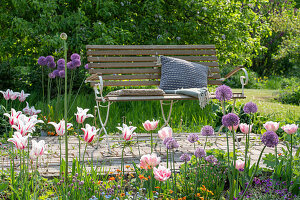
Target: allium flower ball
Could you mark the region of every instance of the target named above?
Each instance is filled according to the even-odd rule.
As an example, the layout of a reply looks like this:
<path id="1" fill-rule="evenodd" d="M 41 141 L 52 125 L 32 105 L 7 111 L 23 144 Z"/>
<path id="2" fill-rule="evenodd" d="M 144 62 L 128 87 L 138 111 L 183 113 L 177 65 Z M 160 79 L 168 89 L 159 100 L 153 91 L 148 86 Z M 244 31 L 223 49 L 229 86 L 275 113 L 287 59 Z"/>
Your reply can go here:
<path id="1" fill-rule="evenodd" d="M 164 139 L 163 142 L 164 145 L 167 146 L 167 143 L 174 138 L 170 137 L 168 137 Z"/>
<path id="2" fill-rule="evenodd" d="M 57 61 L 57 65 L 63 65 L 64 67 L 65 63 L 65 60 L 62 58 Z"/>
<path id="3" fill-rule="evenodd" d="M 264 133 L 262 137 L 262 143 L 266 145 L 268 147 L 273 147 L 277 146 L 277 145 L 279 142 L 278 136 L 275 132 L 271 131 L 268 131 Z"/>
<path id="4" fill-rule="evenodd" d="M 243 111 L 246 113 L 256 113 L 258 109 L 256 104 L 252 102 L 248 102 L 248 104 L 247 102 L 243 108 Z"/>
<path id="5" fill-rule="evenodd" d="M 61 39 L 66 40 L 67 40 L 67 34 L 65 33 L 61 33 L 60 36 Z"/>
<path id="6" fill-rule="evenodd" d="M 288 124 L 286 125 L 282 127 L 281 127 L 286 133 L 291 135 L 292 134 L 296 133 L 298 128 L 298 125 L 294 124 Z"/>
<path id="7" fill-rule="evenodd" d="M 199 139 L 198 135 L 194 133 L 193 133 L 189 134 L 189 135 L 187 139 L 190 143 L 194 143 L 198 141 Z"/>
<path id="8" fill-rule="evenodd" d="M 81 63 L 80 59 L 75 59 L 71 61 L 73 66 L 75 67 L 79 67 L 81 64 Z"/>
<path id="9" fill-rule="evenodd" d="M 268 131 L 272 131 L 276 132 L 278 130 L 280 122 L 279 124 L 279 122 L 277 123 L 278 122 L 269 121 L 267 122 L 264 124 L 263 123 L 264 128 Z"/>
<path id="10" fill-rule="evenodd" d="M 49 57 L 48 55 L 45 59 L 47 63 L 48 64 L 52 62 L 54 62 L 54 57 L 49 55 Z"/>
<path id="11" fill-rule="evenodd" d="M 216 158 L 212 155 L 210 155 L 206 157 L 205 160 L 210 163 L 215 164 L 218 162 L 217 158 Z"/>
<path id="12" fill-rule="evenodd" d="M 205 150 L 201 148 L 197 148 L 194 153 L 194 155 L 198 158 L 203 158 L 207 155 L 206 154 Z"/>
<path id="13" fill-rule="evenodd" d="M 38 62 L 39 65 L 43 66 L 47 65 L 47 62 L 45 57 L 44 56 L 40 56 L 42 57 L 39 57 Z"/>
<path id="14" fill-rule="evenodd" d="M 167 149 L 175 149 L 179 147 L 179 145 L 177 141 L 173 138 L 169 140 L 166 144 Z"/>
<path id="15" fill-rule="evenodd" d="M 232 126 L 236 126 L 239 125 L 240 120 L 238 116 L 237 115 L 233 113 L 229 113 L 229 114 L 223 116 L 222 118 L 222 122 L 223 126 L 228 127 Z"/>
<path id="16" fill-rule="evenodd" d="M 54 77 L 58 77 L 59 75 L 59 71 L 61 70 L 54 70 L 52 73 L 56 76 Z"/>
<path id="17" fill-rule="evenodd" d="M 67 63 L 67 68 L 70 69 L 74 69 L 75 67 L 72 63 L 72 61 L 71 61 Z"/>
<path id="18" fill-rule="evenodd" d="M 146 170 L 151 169 L 155 167 L 160 164 L 160 160 L 162 160 L 154 153 L 151 154 L 143 155 L 140 160 L 140 166 L 141 168 Z"/>
<path id="19" fill-rule="evenodd" d="M 89 69 L 89 67 L 87 63 L 84 67 L 85 69 Z"/>
<path id="20" fill-rule="evenodd" d="M 56 63 L 53 61 L 54 62 L 50 62 L 47 64 L 49 68 L 53 68 L 52 69 L 56 67 Z"/>
<path id="21" fill-rule="evenodd" d="M 240 171 L 243 171 L 245 166 L 245 161 L 240 160 L 236 160 L 235 168 Z"/>
<path id="22" fill-rule="evenodd" d="M 65 76 L 65 72 L 66 71 L 63 70 L 59 71 L 59 76 L 62 78 L 66 77 Z"/>
<path id="23" fill-rule="evenodd" d="M 191 160 L 191 156 L 189 154 L 185 153 L 180 156 L 180 160 L 184 162 L 187 162 Z"/>
<path id="24" fill-rule="evenodd" d="M 76 53 L 73 53 L 70 58 L 71 58 L 72 61 L 76 59 L 79 59 L 80 61 L 80 55 Z"/>
<path id="25" fill-rule="evenodd" d="M 201 129 L 201 132 L 202 136 L 210 136 L 214 135 L 214 130 L 212 126 L 207 125 L 205 126 Z"/>
<path id="26" fill-rule="evenodd" d="M 52 79 L 56 77 L 54 73 L 52 72 L 53 73 L 49 73 L 48 76 L 51 80 Z"/>
<path id="27" fill-rule="evenodd" d="M 225 85 L 223 85 L 219 86 L 216 90 L 216 98 L 220 101 L 228 101 L 232 98 L 233 94 L 231 89 L 230 87 Z"/>

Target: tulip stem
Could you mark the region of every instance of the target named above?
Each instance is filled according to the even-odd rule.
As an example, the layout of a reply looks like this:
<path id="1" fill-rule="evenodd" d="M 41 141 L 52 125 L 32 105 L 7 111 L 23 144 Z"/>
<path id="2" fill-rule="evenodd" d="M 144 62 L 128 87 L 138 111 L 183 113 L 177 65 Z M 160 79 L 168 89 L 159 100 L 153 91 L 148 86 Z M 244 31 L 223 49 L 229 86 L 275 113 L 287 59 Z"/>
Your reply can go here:
<path id="1" fill-rule="evenodd" d="M 291 144 L 289 145 L 291 145 L 290 160 L 290 170 L 289 183 L 288 182 L 289 186 L 291 184 L 292 174 L 293 176 L 293 171 L 291 170 L 293 170 L 292 166 L 293 160 L 293 153 L 292 155 L 293 151 L 293 147 L 292 149 L 293 145 L 293 141 L 292 134 L 290 134 Z"/>
<path id="2" fill-rule="evenodd" d="M 60 153 L 60 179 L 62 176 L 62 170 L 61 167 L 62 169 L 61 160 L 62 162 L 61 156 L 62 152 L 61 143 L 61 136 L 58 137 L 59 141 Z"/>
<path id="3" fill-rule="evenodd" d="M 86 143 L 86 144 L 83 156 L 83 166 L 85 166 L 85 156 L 88 143 Z M 80 177 L 81 177 L 83 169 L 79 170 L 82 171 L 80 173 Z"/>
<path id="4" fill-rule="evenodd" d="M 151 155 L 153 152 L 153 136 L 152 138 L 153 134 L 152 136 L 152 131 L 150 131 L 151 141 Z"/>
<path id="5" fill-rule="evenodd" d="M 121 165 L 121 169 L 124 177 L 124 169 L 125 171 L 124 166 L 124 160 L 123 155 L 124 157 L 125 142 L 124 142 L 122 150 L 122 154 Z"/>
<path id="6" fill-rule="evenodd" d="M 166 151 L 167 155 L 166 159 L 167 163 L 167 169 L 168 167 L 169 160 L 168 157 L 168 153 L 169 155 L 168 151 L 168 147 Z"/>
<path id="7" fill-rule="evenodd" d="M 177 198 L 177 189 L 176 178 L 176 174 L 175 161 L 175 157 L 174 148 L 172 152 L 173 154 L 173 167 L 174 171 L 175 185 L 175 195 Z"/>

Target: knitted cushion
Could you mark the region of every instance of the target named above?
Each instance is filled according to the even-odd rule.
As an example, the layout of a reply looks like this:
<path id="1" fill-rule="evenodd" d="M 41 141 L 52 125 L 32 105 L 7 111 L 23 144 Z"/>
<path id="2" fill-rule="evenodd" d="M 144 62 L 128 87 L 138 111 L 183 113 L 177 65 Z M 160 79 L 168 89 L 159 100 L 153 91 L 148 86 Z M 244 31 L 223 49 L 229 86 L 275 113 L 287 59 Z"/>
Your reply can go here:
<path id="1" fill-rule="evenodd" d="M 161 73 L 160 88 L 164 90 L 174 90 L 184 88 L 198 88 L 207 87 L 207 85 L 208 67 L 200 64 L 196 63 L 189 62 L 181 59 L 163 56 L 160 56 L 162 66 L 161 67 Z"/>
<path id="2" fill-rule="evenodd" d="M 109 95 L 126 96 L 160 96 L 164 94 L 164 91 L 160 89 L 123 89 L 121 90 L 113 91 L 107 94 Z"/>

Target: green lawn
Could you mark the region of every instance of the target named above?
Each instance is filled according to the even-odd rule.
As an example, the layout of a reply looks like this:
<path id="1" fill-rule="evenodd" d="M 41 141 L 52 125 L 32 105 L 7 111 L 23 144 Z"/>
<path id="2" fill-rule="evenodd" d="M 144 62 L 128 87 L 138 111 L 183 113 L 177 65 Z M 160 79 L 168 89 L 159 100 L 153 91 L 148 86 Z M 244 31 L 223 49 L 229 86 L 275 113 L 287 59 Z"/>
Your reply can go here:
<path id="1" fill-rule="evenodd" d="M 278 95 L 278 91 L 277 90 L 255 89 L 245 89 L 245 95 L 248 97 L 244 100 L 239 100 L 239 102 L 244 103 L 251 101 L 256 103 L 258 106 L 259 112 L 263 115 L 267 115 L 273 118 L 281 119 L 288 118 L 298 121 L 300 120 L 300 106 L 285 104 L 279 103 L 279 102 L 274 99 L 276 99 Z M 241 89 L 233 89 L 234 92 L 241 92 Z"/>

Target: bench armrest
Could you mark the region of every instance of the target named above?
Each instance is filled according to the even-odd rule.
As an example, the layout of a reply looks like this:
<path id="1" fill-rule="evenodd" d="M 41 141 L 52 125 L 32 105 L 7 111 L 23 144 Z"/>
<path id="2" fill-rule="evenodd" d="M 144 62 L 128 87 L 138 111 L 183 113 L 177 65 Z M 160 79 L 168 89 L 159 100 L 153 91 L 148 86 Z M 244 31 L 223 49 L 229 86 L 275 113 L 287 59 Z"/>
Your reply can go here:
<path id="1" fill-rule="evenodd" d="M 245 76 L 240 76 L 240 81 L 242 85 L 242 94 L 244 97 L 244 86 L 248 84 L 249 76 L 248 78 L 248 73 L 245 68 L 242 67 L 244 66 L 238 66 L 226 75 L 225 76 L 225 77 L 218 80 L 224 81 L 232 76 L 236 73 L 241 70 L 244 71 Z"/>

